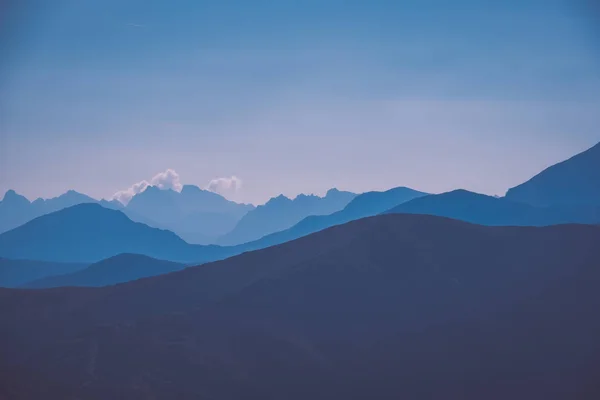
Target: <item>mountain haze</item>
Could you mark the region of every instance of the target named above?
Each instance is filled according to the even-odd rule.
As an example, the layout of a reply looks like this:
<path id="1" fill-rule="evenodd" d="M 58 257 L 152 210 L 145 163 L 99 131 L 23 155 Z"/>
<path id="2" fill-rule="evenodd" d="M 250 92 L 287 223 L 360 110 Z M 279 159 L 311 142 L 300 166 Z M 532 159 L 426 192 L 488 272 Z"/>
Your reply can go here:
<path id="1" fill-rule="evenodd" d="M 209 243 L 214 241 L 217 237 L 226 233 L 233 229 L 236 223 L 248 212 L 254 209 L 253 205 L 235 203 L 226 199 L 220 195 L 191 185 L 184 185 L 180 193 L 170 189 L 162 190 L 157 187 L 151 186 L 142 192 L 134 196 L 124 209 L 127 215 L 131 214 L 132 219 L 148 224 L 154 227 L 171 230 L 190 243 Z"/>
<path id="2" fill-rule="evenodd" d="M 116 209 L 120 208 L 120 203 L 103 200 L 99 202 L 90 197 L 72 190 L 70 190 L 62 195 L 51 199 L 45 199 L 39 198 L 32 202 L 23 196 L 19 195 L 13 189 L 6 192 L 2 201 L 0 201 L 0 233 L 13 229 L 37 217 L 79 204 L 86 203 L 100 203 L 106 207 Z"/>
<path id="3" fill-rule="evenodd" d="M 31 259 L 60 262 L 76 262 L 93 263 L 123 253 L 143 254 L 154 258 L 180 262 L 201 262 L 218 259 L 227 256 L 230 250 L 213 246 L 190 245 L 172 232 L 154 228 L 132 221 L 122 212 L 105 208 L 97 204 L 81 204 L 39 217 L 13 230 L 0 234 L 0 256 L 15 259 Z"/>
<path id="4" fill-rule="evenodd" d="M 300 194 L 295 199 L 290 199 L 282 195 L 271 199 L 265 204 L 260 206 L 246 214 L 237 224 L 233 230 L 220 238 L 217 243 L 224 245 L 232 245 L 250 242 L 272 233 L 287 229 L 294 225 L 306 217 L 313 215 L 327 215 L 342 209 L 357 196 L 353 193 L 340 191 L 336 189 L 330 189 L 324 197 Z"/>

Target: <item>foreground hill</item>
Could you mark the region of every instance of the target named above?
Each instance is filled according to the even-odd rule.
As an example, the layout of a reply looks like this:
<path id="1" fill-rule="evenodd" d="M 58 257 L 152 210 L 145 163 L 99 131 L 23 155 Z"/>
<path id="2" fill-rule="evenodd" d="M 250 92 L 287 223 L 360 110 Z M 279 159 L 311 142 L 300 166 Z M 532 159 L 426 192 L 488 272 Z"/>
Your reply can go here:
<path id="1" fill-rule="evenodd" d="M 600 301 L 600 227 L 575 225 L 543 227 L 484 227 L 432 216 L 395 214 L 363 219 L 328 229 L 289 243 L 169 274 L 104 288 L 68 288 L 37 290 L 0 289 L 0 347 L 0 397 L 25 399 L 48 398 L 129 398 L 303 399 L 426 398 L 497 399 L 511 398 L 592 399 L 599 398 L 600 320 L 596 316 Z"/>
<path id="2" fill-rule="evenodd" d="M 132 221 L 120 211 L 107 209 L 97 204 L 81 204 L 69 208 L 39 217 L 15 229 L 0 235 L 0 256 L 15 259 L 30 259 L 61 262 L 96 262 L 123 253 L 143 254 L 155 258 L 181 262 L 200 262 L 224 258 L 230 250 L 214 246 L 190 245 L 171 232 L 154 228 Z"/>
<path id="3" fill-rule="evenodd" d="M 105 286 L 168 273 L 181 270 L 185 268 L 184 264 L 161 260 L 154 259 L 146 256 L 135 254 L 121 254 L 93 264 L 84 269 L 73 272 L 60 275 L 50 276 L 30 282 L 22 286 L 26 288 L 48 288 L 66 286 L 72 286 L 95 287 Z"/>
<path id="4" fill-rule="evenodd" d="M 428 214 L 462 220 L 468 222 L 485 225 L 540 226 L 570 223 L 583 223 L 596 224 L 600 223 L 600 207 L 586 206 L 569 206 L 537 207 L 527 204 L 515 202 L 505 198 L 497 198 L 463 190 L 457 190 L 452 192 L 422 197 L 397 206 L 388 211 L 388 213 Z"/>
<path id="5" fill-rule="evenodd" d="M 88 264 L 68 263 L 57 263 L 40 261 L 24 260 L 17 260 L 0 258 L 0 287 L 18 287 L 24 284 L 35 280 L 54 275 L 68 274 L 82 269 L 88 266 Z"/>
<path id="6" fill-rule="evenodd" d="M 266 203 L 247 213 L 237 224 L 233 230 L 220 238 L 217 243 L 224 245 L 233 245 L 251 242 L 269 234 L 287 229 L 309 216 L 316 215 L 327 215 L 342 209 L 356 197 L 355 193 L 340 191 L 336 189 L 330 189 L 324 197 L 300 194 L 293 200 L 282 195 L 271 199 Z"/>
<path id="7" fill-rule="evenodd" d="M 288 229 L 268 235 L 258 240 L 242 245 L 238 246 L 239 249 L 250 250 L 259 249 L 287 242 L 333 226 L 342 224 L 365 217 L 373 216 L 388 210 L 393 207 L 416 198 L 428 195 L 425 193 L 404 187 L 398 187 L 382 192 L 369 192 L 358 195 L 345 207 L 339 211 L 328 215 L 312 216 L 307 217 L 292 227 Z"/>
<path id="8" fill-rule="evenodd" d="M 548 168 L 528 181 L 508 191 L 506 197 L 511 200 L 527 203 L 538 206 L 573 205 L 591 205 L 600 206 L 600 142 L 593 147 L 565 161 Z"/>

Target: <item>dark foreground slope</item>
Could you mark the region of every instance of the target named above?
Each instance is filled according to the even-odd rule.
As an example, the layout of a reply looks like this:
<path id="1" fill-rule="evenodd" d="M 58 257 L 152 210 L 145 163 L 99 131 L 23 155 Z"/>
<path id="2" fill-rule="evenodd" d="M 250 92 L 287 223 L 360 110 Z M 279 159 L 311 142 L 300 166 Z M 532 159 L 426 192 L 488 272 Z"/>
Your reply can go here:
<path id="1" fill-rule="evenodd" d="M 0 258 L 0 287 L 18 287 L 26 283 L 39 279 L 55 275 L 68 274 L 86 268 L 89 264 L 65 263 L 57 263 L 40 261 L 24 260 L 17 260 Z"/>
<path id="2" fill-rule="evenodd" d="M 183 264 L 161 260 L 154 259 L 143 255 L 133 254 L 121 254 L 93 264 L 84 269 L 62 275 L 50 276 L 30 282 L 22 286 L 26 288 L 46 288 L 70 286 L 99 287 L 105 286 L 168 273 L 181 270 L 186 266 Z"/>
<path id="3" fill-rule="evenodd" d="M 96 262 L 123 253 L 143 254 L 155 258 L 181 262 L 201 262 L 224 258 L 233 251 L 216 246 L 190 245 L 170 231 L 153 228 L 141 223 L 132 222 L 123 212 L 105 208 L 97 204 L 81 204 L 39 217 L 19 227 L 0 235 L 0 256 L 15 259 L 29 259 L 62 262 Z"/>
<path id="4" fill-rule="evenodd" d="M 418 215 L 385 215 L 351 222 L 281 245 L 170 274 L 104 288 L 68 288 L 37 290 L 0 290 L 0 396 L 16 399 L 52 398 L 205 399 L 315 399 L 348 398 L 507 399 L 594 399 L 600 396 L 600 321 L 596 314 L 600 303 L 600 227 L 575 225 L 544 227 L 484 227 L 447 219 Z"/>

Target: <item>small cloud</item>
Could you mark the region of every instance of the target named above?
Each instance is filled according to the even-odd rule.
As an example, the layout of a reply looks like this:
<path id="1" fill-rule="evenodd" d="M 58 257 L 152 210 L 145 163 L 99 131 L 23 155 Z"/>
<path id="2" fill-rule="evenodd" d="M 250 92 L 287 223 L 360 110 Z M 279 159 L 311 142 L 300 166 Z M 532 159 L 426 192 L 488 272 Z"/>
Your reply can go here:
<path id="1" fill-rule="evenodd" d="M 167 170 L 156 175 L 149 182 L 145 180 L 133 184 L 130 188 L 116 192 L 112 197 L 113 200 L 117 200 L 126 206 L 132 198 L 137 194 L 142 193 L 148 186 L 155 186 L 163 190 L 171 189 L 179 192 L 182 188 L 179 175 L 173 169 L 167 169 Z"/>
<path id="2" fill-rule="evenodd" d="M 128 28 L 129 27 L 136 28 L 143 28 L 146 26 L 142 24 L 131 23 L 127 23 Z"/>
<path id="3" fill-rule="evenodd" d="M 156 186 L 163 190 L 171 189 L 178 192 L 182 191 L 182 185 L 180 181 L 180 178 L 177 172 L 171 169 L 167 169 L 166 171 L 158 174 L 153 177 L 150 183 L 152 186 Z"/>
<path id="4" fill-rule="evenodd" d="M 242 184 L 242 180 L 234 175 L 230 177 L 224 177 L 213 179 L 209 183 L 206 187 L 207 190 L 217 193 L 223 196 L 228 198 L 235 197 L 235 195 L 241 188 Z"/>

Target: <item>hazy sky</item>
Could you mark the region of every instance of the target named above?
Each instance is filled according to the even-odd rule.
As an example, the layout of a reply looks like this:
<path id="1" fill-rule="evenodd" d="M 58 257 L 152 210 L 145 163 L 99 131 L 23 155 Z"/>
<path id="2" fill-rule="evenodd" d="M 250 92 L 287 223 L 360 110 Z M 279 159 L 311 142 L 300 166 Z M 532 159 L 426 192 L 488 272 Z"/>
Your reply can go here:
<path id="1" fill-rule="evenodd" d="M 430 0 L 349 1 L 333 0 L 249 0 L 227 1 L 78 0 L 22 1 L 0 7 L 0 193 L 11 188 L 31 198 L 52 197 L 72 188 L 96 197 L 106 197 L 168 169 L 176 170 L 182 182 L 206 187 L 212 179 L 235 176 L 238 190 L 227 195 L 236 200 L 259 203 L 276 194 L 323 193 L 330 187 L 359 191 L 385 189 L 402 185 L 436 193 L 460 187 L 489 194 L 501 194 L 549 165 L 600 142 L 600 46 L 597 11 L 577 0 Z"/>

